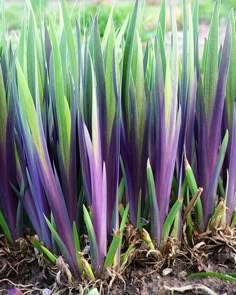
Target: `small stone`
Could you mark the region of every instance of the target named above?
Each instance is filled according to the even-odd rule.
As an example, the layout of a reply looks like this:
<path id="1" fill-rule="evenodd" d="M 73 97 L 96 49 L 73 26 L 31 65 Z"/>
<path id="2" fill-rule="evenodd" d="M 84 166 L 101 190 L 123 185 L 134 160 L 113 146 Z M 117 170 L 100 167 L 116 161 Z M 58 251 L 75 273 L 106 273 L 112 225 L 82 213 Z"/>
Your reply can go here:
<path id="1" fill-rule="evenodd" d="M 139 278 L 144 276 L 144 275 L 143 271 L 139 270 L 137 270 L 136 274 L 138 278 L 139 276 Z"/>
<path id="2" fill-rule="evenodd" d="M 165 268 L 162 272 L 162 276 L 166 276 L 170 274 L 171 272 L 172 274 L 173 269 L 171 268 Z"/>
<path id="3" fill-rule="evenodd" d="M 45 295 L 51 295 L 52 294 L 52 290 L 51 290 L 47 288 L 46 288 L 42 290 L 42 294 Z"/>

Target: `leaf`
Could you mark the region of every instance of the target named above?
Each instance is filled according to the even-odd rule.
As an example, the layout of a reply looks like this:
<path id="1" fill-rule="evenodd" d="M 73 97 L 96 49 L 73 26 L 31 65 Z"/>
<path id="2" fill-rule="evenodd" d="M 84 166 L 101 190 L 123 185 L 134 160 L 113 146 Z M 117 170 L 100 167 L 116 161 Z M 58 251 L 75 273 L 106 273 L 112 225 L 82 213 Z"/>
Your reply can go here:
<path id="1" fill-rule="evenodd" d="M 65 0 L 61 0 L 61 7 L 64 23 L 64 28 L 67 42 L 68 52 L 69 52 L 70 64 L 72 70 L 74 82 L 77 88 L 78 75 L 77 56 L 77 55 L 74 38 L 71 24 L 66 5 Z"/>
<path id="2" fill-rule="evenodd" d="M 82 257 L 81 259 L 82 265 L 83 263 L 83 267 L 84 269 L 86 274 L 91 281 L 94 281 L 95 279 L 95 278 L 94 274 L 90 265 L 86 259 Z"/>
<path id="3" fill-rule="evenodd" d="M 2 229 L 4 234 L 9 242 L 12 244 L 13 244 L 13 240 L 8 226 L 3 215 L 1 209 L 0 212 L 0 225 Z"/>
<path id="4" fill-rule="evenodd" d="M 122 233 L 124 232 L 125 226 L 128 219 L 129 205 L 130 204 L 127 204 L 123 214 L 120 226 L 120 230 L 118 230 Z"/>
<path id="5" fill-rule="evenodd" d="M 158 22 L 158 28 L 162 29 L 161 30 L 162 36 L 164 41 L 165 36 L 166 26 L 166 0 L 162 0 L 160 8 L 160 10 Z"/>
<path id="6" fill-rule="evenodd" d="M 116 231 L 114 234 L 112 241 L 107 254 L 104 264 L 103 269 L 105 270 L 112 262 L 115 256 L 121 242 L 122 236 L 121 232 L 120 231 Z"/>
<path id="7" fill-rule="evenodd" d="M 225 274 L 213 272 L 203 272 L 201 273 L 193 273 L 191 274 L 186 278 L 191 279 L 205 277 L 210 277 L 217 278 L 225 280 L 232 282 L 236 282 L 236 278 L 232 276 Z"/>
<path id="8" fill-rule="evenodd" d="M 60 144 L 63 161 L 66 171 L 68 171 L 69 165 L 69 158 L 70 136 L 71 132 L 67 129 L 69 124 L 65 124 L 66 119 L 65 116 L 66 101 L 64 89 L 63 74 L 61 57 L 56 35 L 55 30 L 51 22 L 50 24 L 50 33 L 52 49 L 53 57 L 53 69 L 54 83 L 56 102 L 54 102 L 56 111 L 58 128 L 59 136 L 59 144 Z"/>
<path id="9" fill-rule="evenodd" d="M 223 200 L 221 200 L 215 209 L 215 210 L 213 214 L 210 219 L 208 226 L 209 229 L 214 231 L 214 230 L 218 229 L 221 225 L 222 218 L 225 216 L 226 208 L 226 207 Z"/>
<path id="10" fill-rule="evenodd" d="M 136 45 L 134 48 L 133 57 L 133 61 L 135 65 L 135 71 L 134 75 L 135 83 L 135 91 L 136 89 L 135 98 L 135 102 L 137 117 L 137 123 L 138 145 L 141 147 L 143 144 L 143 134 L 145 126 L 146 104 L 145 85 L 144 73 L 143 64 L 143 55 L 141 39 L 136 31 Z"/>
<path id="11" fill-rule="evenodd" d="M 151 238 L 148 232 L 143 228 L 142 231 L 142 237 L 145 242 L 150 250 L 155 250 L 155 248 Z"/>
<path id="12" fill-rule="evenodd" d="M 229 18 L 232 32 L 232 39 L 231 52 L 229 69 L 227 82 L 226 95 L 226 102 L 228 121 L 229 131 L 231 131 L 233 119 L 233 114 L 234 104 L 236 96 L 236 84 L 235 82 L 236 78 L 236 74 L 235 70 L 236 66 L 236 58 L 235 60 L 236 52 L 236 40 L 235 21 L 234 12 L 235 11 L 231 10 Z"/>
<path id="13" fill-rule="evenodd" d="M 160 228 L 159 211 L 156 194 L 155 184 L 153 175 L 149 159 L 148 158 L 147 165 L 147 176 L 149 195 L 150 199 L 151 213 L 151 225 L 153 234 L 155 238 L 160 238 L 161 230 Z M 159 240 L 158 243 L 160 242 Z"/>
<path id="14" fill-rule="evenodd" d="M 191 166 L 190 166 L 185 154 L 184 160 L 185 162 L 185 173 L 188 184 L 192 195 L 196 195 L 198 191 L 198 187 L 192 170 Z M 204 216 L 201 199 L 198 198 L 196 203 L 197 213 L 197 220 L 200 230 L 203 230 L 204 228 Z"/>
<path id="15" fill-rule="evenodd" d="M 73 235 L 75 248 L 77 261 L 78 267 L 81 273 L 82 273 L 83 269 L 83 266 L 82 265 L 80 251 L 81 253 L 80 242 L 77 229 L 76 224 L 77 223 L 73 222 Z"/>
<path id="16" fill-rule="evenodd" d="M 141 211 L 142 193 L 140 189 L 138 200 L 138 204 L 137 217 L 137 225 L 136 225 L 140 233 L 142 232 L 142 228 L 141 215 Z"/>
<path id="17" fill-rule="evenodd" d="M 16 61 L 17 76 L 18 80 L 18 84 L 20 95 L 19 104 L 20 102 L 20 108 L 21 112 L 25 112 L 26 118 L 28 122 L 29 127 L 31 131 L 34 142 L 35 145 L 39 154 L 39 156 L 42 162 L 45 163 L 45 160 L 43 155 L 42 144 L 40 134 L 38 121 L 38 117 L 34 104 L 27 82 L 25 78 L 21 67 L 18 61 Z"/>
<path id="18" fill-rule="evenodd" d="M 106 99 L 106 104 L 107 120 L 106 125 L 107 123 L 107 142 L 109 145 L 111 138 L 112 129 L 114 118 L 115 118 L 116 104 L 114 89 L 113 76 L 113 56 L 114 52 L 115 36 L 115 32 L 114 23 L 112 22 L 110 27 L 110 31 L 109 38 L 107 44 L 105 58 L 104 57 L 105 63 L 105 77 Z"/>
<path id="19" fill-rule="evenodd" d="M 35 62 L 37 62 L 35 55 L 36 50 L 35 49 L 35 43 L 36 43 L 34 38 L 35 34 L 34 22 L 32 13 L 30 14 L 28 30 L 27 43 L 27 74 L 28 84 L 31 94 L 34 99 L 35 95 L 35 90 L 36 92 L 35 85 Z"/>
<path id="20" fill-rule="evenodd" d="M 124 177 L 122 177 L 118 190 L 118 202 L 119 206 L 118 204 L 119 212 L 122 219 L 123 217 L 123 215 L 125 210 L 123 205 L 122 202 L 123 197 L 125 188 L 125 181 Z"/>
<path id="21" fill-rule="evenodd" d="M 104 52 L 110 41 L 110 38 L 113 39 L 113 34 L 112 30 L 114 30 L 113 16 L 113 12 L 114 8 L 112 7 L 110 12 L 108 20 L 106 26 L 103 36 L 102 41 L 102 48 L 103 52 Z"/>
<path id="22" fill-rule="evenodd" d="M 32 241 L 33 246 L 40 252 L 46 256 L 53 264 L 56 264 L 57 258 L 51 251 L 44 246 L 35 238 L 33 238 Z"/>
<path id="23" fill-rule="evenodd" d="M 162 0 L 159 17 L 157 29 L 157 37 L 160 49 L 162 63 L 163 71 L 163 75 L 165 78 L 166 74 L 166 59 L 165 42 L 166 24 L 166 0 Z"/>
<path id="24" fill-rule="evenodd" d="M 118 201 L 121 202 L 122 202 L 122 200 L 124 192 L 125 186 L 125 181 L 123 176 L 122 178 L 119 185 L 118 192 Z"/>
<path id="25" fill-rule="evenodd" d="M 126 115 L 127 114 L 129 113 L 129 99 L 128 101 L 129 93 L 129 88 L 131 77 L 131 72 L 130 74 L 132 58 L 134 42 L 134 38 L 135 34 L 137 17 L 138 11 L 138 1 L 136 0 L 131 19 L 129 25 L 125 46 L 123 58 L 123 63 L 122 84 L 122 101 L 124 102 Z"/>
<path id="26" fill-rule="evenodd" d="M 218 38 L 219 16 L 219 11 L 220 1 L 217 0 L 215 6 L 214 12 L 211 21 L 207 45 L 206 62 L 204 74 L 204 93 L 206 108 L 206 113 L 209 114 L 212 107 L 212 102 L 213 104 L 216 90 L 218 75 Z"/>
<path id="27" fill-rule="evenodd" d="M 3 48 L 0 48 L 0 57 L 2 53 L 2 52 L 5 47 L 6 41 L 6 22 L 5 5 L 5 1 L 2 1 L 1 6 L 1 47 Z"/>
<path id="28" fill-rule="evenodd" d="M 85 223 L 88 233 L 90 243 L 91 255 L 92 264 L 94 267 L 98 266 L 98 254 L 99 256 L 98 250 L 96 237 L 92 223 L 91 219 L 86 207 L 84 205 L 83 207 L 84 219 Z"/>
<path id="29" fill-rule="evenodd" d="M 72 266 L 73 264 L 72 259 L 69 253 L 69 252 L 61 238 L 52 224 L 46 216 L 44 216 L 47 224 L 51 232 L 53 237 L 58 245 L 61 252 L 64 256 L 68 263 Z"/>
<path id="30" fill-rule="evenodd" d="M 209 189 L 208 193 L 206 206 L 205 210 L 205 215 L 204 217 L 206 222 L 210 216 L 213 212 L 214 208 L 214 206 L 217 196 L 217 189 L 218 181 L 222 167 L 228 145 L 229 137 L 228 131 L 226 131 L 217 159 L 217 161 L 213 171 L 213 173 L 210 180 Z"/>
<path id="31" fill-rule="evenodd" d="M 6 139 L 6 134 L 7 116 L 7 109 L 6 96 L 4 83 L 3 79 L 3 75 L 1 67 L 0 68 L 0 111 L 0 123 L 1 121 L 0 128 L 0 143 L 5 151 Z"/>
<path id="32" fill-rule="evenodd" d="M 199 64 L 199 58 L 198 41 L 198 36 L 199 18 L 199 0 L 195 0 L 193 10 L 193 26 L 194 44 L 194 56 L 195 66 L 197 74 L 197 76 L 198 78 L 200 73 Z"/>
<path id="33" fill-rule="evenodd" d="M 117 34 L 115 42 L 116 46 L 116 50 L 118 53 L 118 49 L 121 47 L 122 41 L 124 37 L 127 27 L 129 23 L 129 16 L 127 16 L 120 29 L 119 30 L 118 34 Z"/>
<path id="34" fill-rule="evenodd" d="M 183 221 L 183 223 L 186 222 L 187 218 L 188 220 L 189 215 L 194 207 L 195 207 L 196 202 L 197 202 L 201 195 L 203 190 L 202 188 L 199 188 L 197 192 L 196 192 L 191 200 L 188 204 L 184 214 Z"/>
<path id="35" fill-rule="evenodd" d="M 166 218 L 163 226 L 162 235 L 162 244 L 164 245 L 169 235 L 170 235 L 170 231 L 173 223 L 178 212 L 181 207 L 183 202 L 183 198 L 181 197 L 179 197 L 174 204 L 170 210 L 170 211 Z"/>

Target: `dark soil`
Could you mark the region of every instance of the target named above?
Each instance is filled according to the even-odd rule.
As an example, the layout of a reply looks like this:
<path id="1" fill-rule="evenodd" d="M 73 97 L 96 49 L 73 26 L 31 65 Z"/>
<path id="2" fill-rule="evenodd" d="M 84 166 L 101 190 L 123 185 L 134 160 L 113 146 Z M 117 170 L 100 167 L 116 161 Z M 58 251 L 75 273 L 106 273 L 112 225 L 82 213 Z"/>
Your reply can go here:
<path id="1" fill-rule="evenodd" d="M 133 295 L 137 294 L 141 295 L 158 294 L 189 294 L 232 295 L 236 294 L 236 283 L 232 283 L 214 278 L 200 278 L 189 280 L 188 275 L 194 272 L 205 271 L 211 271 L 223 273 L 227 273 L 236 272 L 235 256 L 234 249 L 224 246 L 212 249 L 211 251 L 211 247 L 207 250 L 200 252 L 199 248 L 194 250 L 194 257 L 181 252 L 164 263 L 159 264 L 148 258 L 137 256 L 122 274 L 122 276 L 117 276 L 109 289 L 109 281 L 100 280 L 95 285 L 102 294 L 128 294 Z M 45 295 L 58 294 L 80 294 L 92 287 L 92 284 L 87 284 L 79 282 L 69 286 L 65 283 L 65 278 L 58 276 L 59 272 L 58 268 L 49 264 L 44 258 L 36 253 L 30 244 L 23 240 L 17 244 L 17 249 L 13 251 L 2 244 L 0 246 L 0 294 L 8 294 L 9 288 L 17 288 L 22 290 L 23 294 L 41 294 Z"/>
<path id="2" fill-rule="evenodd" d="M 124 290 L 117 284 L 113 286 L 111 294 L 140 294 L 145 295 L 158 294 L 163 295 L 172 294 L 212 294 L 227 295 L 236 295 L 236 283 L 232 283 L 214 278 L 201 278 L 189 280 L 187 279 L 187 275 L 197 270 L 195 266 L 191 266 L 188 262 L 181 259 L 176 259 L 175 264 L 170 268 L 165 268 L 158 272 L 153 272 L 153 269 L 149 267 L 142 268 L 141 266 L 133 266 L 128 269 L 126 276 L 126 289 Z M 216 258 L 212 256 L 207 266 L 209 270 L 217 272 L 226 273 L 235 271 L 235 267 L 233 264 L 221 265 L 218 264 L 218 258 L 216 254 Z M 182 289 L 182 292 L 174 291 L 185 286 L 189 286 L 189 291 Z M 209 288 L 209 290 L 204 291 L 204 286 Z M 165 272 L 171 272 L 166 276 Z M 194 290 L 198 285 L 199 289 Z"/>

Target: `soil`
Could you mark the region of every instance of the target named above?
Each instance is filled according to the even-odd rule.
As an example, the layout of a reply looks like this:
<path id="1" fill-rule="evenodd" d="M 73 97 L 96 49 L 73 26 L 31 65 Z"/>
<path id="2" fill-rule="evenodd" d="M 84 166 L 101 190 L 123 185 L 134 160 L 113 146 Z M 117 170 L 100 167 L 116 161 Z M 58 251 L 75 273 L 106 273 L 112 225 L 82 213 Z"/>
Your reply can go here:
<path id="1" fill-rule="evenodd" d="M 6 247 L 3 241 L 0 246 L 0 295 L 8 294 L 9 288 L 18 288 L 24 294 L 41 294 L 45 295 L 60 294 L 86 294 L 86 291 L 94 286 L 97 287 L 101 294 L 135 295 L 168 294 L 185 294 L 232 295 L 236 294 L 236 283 L 233 283 L 215 278 L 197 278 L 189 280 L 188 275 L 194 272 L 205 271 L 212 271 L 222 273 L 229 273 L 236 272 L 235 251 L 231 247 L 221 246 L 213 249 L 205 247 L 203 242 L 200 242 L 192 253 L 193 256 L 189 255 L 184 252 L 179 252 L 168 260 L 159 262 L 149 258 L 145 255 L 136 255 L 136 257 L 121 275 L 116 276 L 115 280 L 99 280 L 94 284 L 78 281 L 68 285 L 56 266 L 52 266 L 48 261 L 37 253 L 36 253 L 30 243 L 20 239 L 15 250 Z M 199 251 L 203 245 L 204 251 Z"/>
<path id="2" fill-rule="evenodd" d="M 177 259 L 173 267 L 169 268 L 165 268 L 159 272 L 153 272 L 153 269 L 149 268 L 134 267 L 129 269 L 126 278 L 126 289 L 122 291 L 118 284 L 113 287 L 111 294 L 131 294 L 154 295 L 158 294 L 162 295 L 173 294 L 203 294 L 236 295 L 236 283 L 231 283 L 215 278 L 201 278 L 189 280 L 187 279 L 187 275 L 194 271 L 194 266 L 191 267 L 187 262 L 181 259 Z M 232 270 L 230 265 L 219 266 L 213 257 L 212 258 L 209 263 L 209 268 L 217 272 L 225 273 Z M 164 275 L 165 271 L 170 273 L 166 276 Z"/>

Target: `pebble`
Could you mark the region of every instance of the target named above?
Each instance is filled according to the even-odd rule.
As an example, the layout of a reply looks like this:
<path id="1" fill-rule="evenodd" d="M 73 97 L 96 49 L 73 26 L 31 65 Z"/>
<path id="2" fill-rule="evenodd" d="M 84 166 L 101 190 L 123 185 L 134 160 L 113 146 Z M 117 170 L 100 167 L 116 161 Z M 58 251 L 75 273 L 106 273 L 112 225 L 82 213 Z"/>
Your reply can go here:
<path id="1" fill-rule="evenodd" d="M 162 275 L 162 276 L 166 276 L 173 272 L 173 269 L 171 268 L 165 268 L 164 270 L 163 268 Z"/>
<path id="2" fill-rule="evenodd" d="M 51 295 L 52 294 L 52 290 L 51 290 L 47 288 L 46 288 L 42 290 L 42 294 L 45 295 Z"/>

